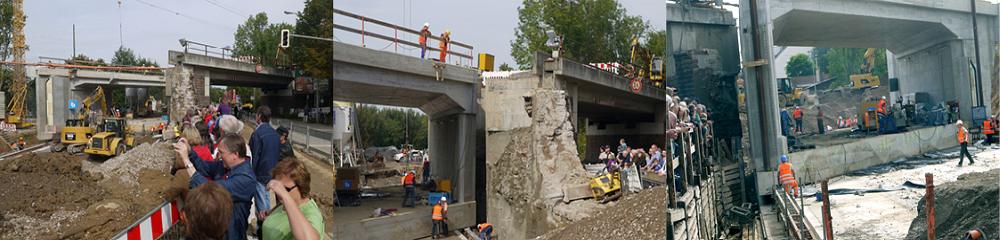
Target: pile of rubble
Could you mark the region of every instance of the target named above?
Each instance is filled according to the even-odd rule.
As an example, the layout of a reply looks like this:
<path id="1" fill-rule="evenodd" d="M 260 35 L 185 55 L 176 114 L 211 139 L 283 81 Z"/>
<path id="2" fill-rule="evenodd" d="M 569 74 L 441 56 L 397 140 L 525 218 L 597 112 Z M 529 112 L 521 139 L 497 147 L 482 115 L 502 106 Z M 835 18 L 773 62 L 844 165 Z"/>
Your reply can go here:
<path id="1" fill-rule="evenodd" d="M 101 175 L 105 177 L 105 181 L 112 179 L 118 179 L 119 183 L 136 187 L 138 186 L 138 179 L 140 170 L 145 169 L 154 170 L 160 172 L 169 172 L 174 160 L 176 153 L 172 150 L 172 146 L 167 143 L 143 143 L 120 156 L 115 157 L 101 163 L 87 162 L 83 163 L 83 170 L 92 173 Z"/>
<path id="2" fill-rule="evenodd" d="M 1000 193 L 1000 168 L 985 172 L 977 172 L 960 175 L 956 181 L 945 183 L 935 187 L 935 222 L 936 238 L 943 239 L 960 239 L 966 231 L 974 229 L 983 229 L 987 234 L 988 239 L 1000 239 L 1000 233 L 995 232 L 1000 226 L 997 220 L 1000 219 L 1000 203 L 997 198 Z M 921 198 L 917 208 L 918 214 L 911 224 L 906 239 L 927 239 L 926 198 Z"/>
<path id="3" fill-rule="evenodd" d="M 560 240 L 565 239 L 633 239 L 637 240 L 644 239 L 665 239 L 666 225 L 666 193 L 665 188 L 651 188 L 635 194 L 627 195 L 620 200 L 611 204 L 606 208 L 585 219 L 573 223 L 565 227 L 541 236 L 540 239 Z"/>

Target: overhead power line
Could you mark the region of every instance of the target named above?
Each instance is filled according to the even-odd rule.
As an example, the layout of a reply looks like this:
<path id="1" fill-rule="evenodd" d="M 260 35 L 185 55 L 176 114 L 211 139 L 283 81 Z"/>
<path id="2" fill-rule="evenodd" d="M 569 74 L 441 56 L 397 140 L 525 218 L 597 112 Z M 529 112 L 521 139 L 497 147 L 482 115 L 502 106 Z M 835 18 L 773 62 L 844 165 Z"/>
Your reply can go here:
<path id="1" fill-rule="evenodd" d="M 249 15 L 250 14 L 245 14 L 241 12 L 224 6 L 220 3 L 217 2 L 213 0 L 204 0 L 210 4 L 214 5 L 227 11 L 228 12 L 238 16 L 242 18 L 244 17 L 248 17 Z"/>
<path id="2" fill-rule="evenodd" d="M 151 7 L 179 16 L 186 18 L 190 20 L 206 24 L 211 25 L 229 30 L 234 30 L 233 28 L 226 26 L 220 25 L 216 23 L 199 18 L 189 15 L 176 11 L 160 6 L 147 2 L 143 0 L 135 0 L 137 1 Z"/>

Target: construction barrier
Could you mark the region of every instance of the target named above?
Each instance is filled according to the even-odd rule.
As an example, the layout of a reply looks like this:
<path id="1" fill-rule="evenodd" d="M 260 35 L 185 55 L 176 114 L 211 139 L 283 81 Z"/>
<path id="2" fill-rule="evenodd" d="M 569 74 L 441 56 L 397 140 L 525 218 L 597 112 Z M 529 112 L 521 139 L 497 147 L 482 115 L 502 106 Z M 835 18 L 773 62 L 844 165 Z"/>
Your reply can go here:
<path id="1" fill-rule="evenodd" d="M 180 216 L 176 201 L 165 202 L 155 209 L 148 213 L 141 219 L 134 223 L 111 239 L 118 240 L 154 240 L 159 238 L 164 235 L 174 226 L 179 222 Z"/>

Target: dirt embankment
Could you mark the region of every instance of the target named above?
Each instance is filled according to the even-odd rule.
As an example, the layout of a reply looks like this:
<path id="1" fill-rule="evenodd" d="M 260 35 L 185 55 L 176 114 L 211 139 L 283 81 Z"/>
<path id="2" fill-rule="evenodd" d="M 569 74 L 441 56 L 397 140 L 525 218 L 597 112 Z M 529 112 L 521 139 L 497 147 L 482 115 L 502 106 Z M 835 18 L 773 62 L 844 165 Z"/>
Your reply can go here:
<path id="1" fill-rule="evenodd" d="M 592 216 L 572 223 L 563 228 L 548 233 L 540 237 L 540 239 L 556 240 L 585 239 L 614 239 L 645 240 L 664 239 L 666 226 L 666 209 L 663 203 L 666 198 L 666 192 L 664 188 L 651 188 L 635 194 L 625 196 L 620 200 L 609 205 Z"/>
<path id="2" fill-rule="evenodd" d="M 166 148 L 156 145 L 142 145 L 122 156 L 102 162 L 89 162 L 84 155 L 71 155 L 64 153 L 33 153 L 0 162 L 0 182 L 5 183 L 0 192 L 0 224 L 0 239 L 108 239 L 127 227 L 163 201 L 163 195 L 174 187 L 186 188 L 187 178 L 169 176 L 169 165 L 173 155 Z"/>
<path id="3" fill-rule="evenodd" d="M 1000 239 L 1000 235 L 997 231 L 1000 217 L 1000 203 L 997 198 L 1000 193 L 1000 169 L 994 169 L 990 171 L 964 174 L 958 177 L 957 181 L 946 183 L 935 187 L 935 220 L 936 238 L 943 239 L 960 239 L 967 230 L 980 229 L 987 233 L 988 239 Z M 906 239 L 927 239 L 926 198 L 922 198 L 919 202 L 917 207 L 918 215 L 912 222 Z"/>

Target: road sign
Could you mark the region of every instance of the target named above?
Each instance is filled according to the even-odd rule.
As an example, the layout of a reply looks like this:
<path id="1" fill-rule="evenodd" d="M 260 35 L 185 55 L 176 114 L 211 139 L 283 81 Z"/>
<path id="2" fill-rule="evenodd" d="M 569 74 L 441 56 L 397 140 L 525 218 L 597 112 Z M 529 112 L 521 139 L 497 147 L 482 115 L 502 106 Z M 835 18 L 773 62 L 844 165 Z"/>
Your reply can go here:
<path id="1" fill-rule="evenodd" d="M 635 93 L 639 93 L 642 89 L 642 83 L 641 78 L 633 78 L 635 79 L 631 80 L 630 85 L 631 90 Z"/>
<path id="2" fill-rule="evenodd" d="M 77 101 L 78 100 L 72 99 L 68 101 L 68 107 L 70 110 L 74 110 L 78 108 L 79 108 L 79 102 Z"/>

